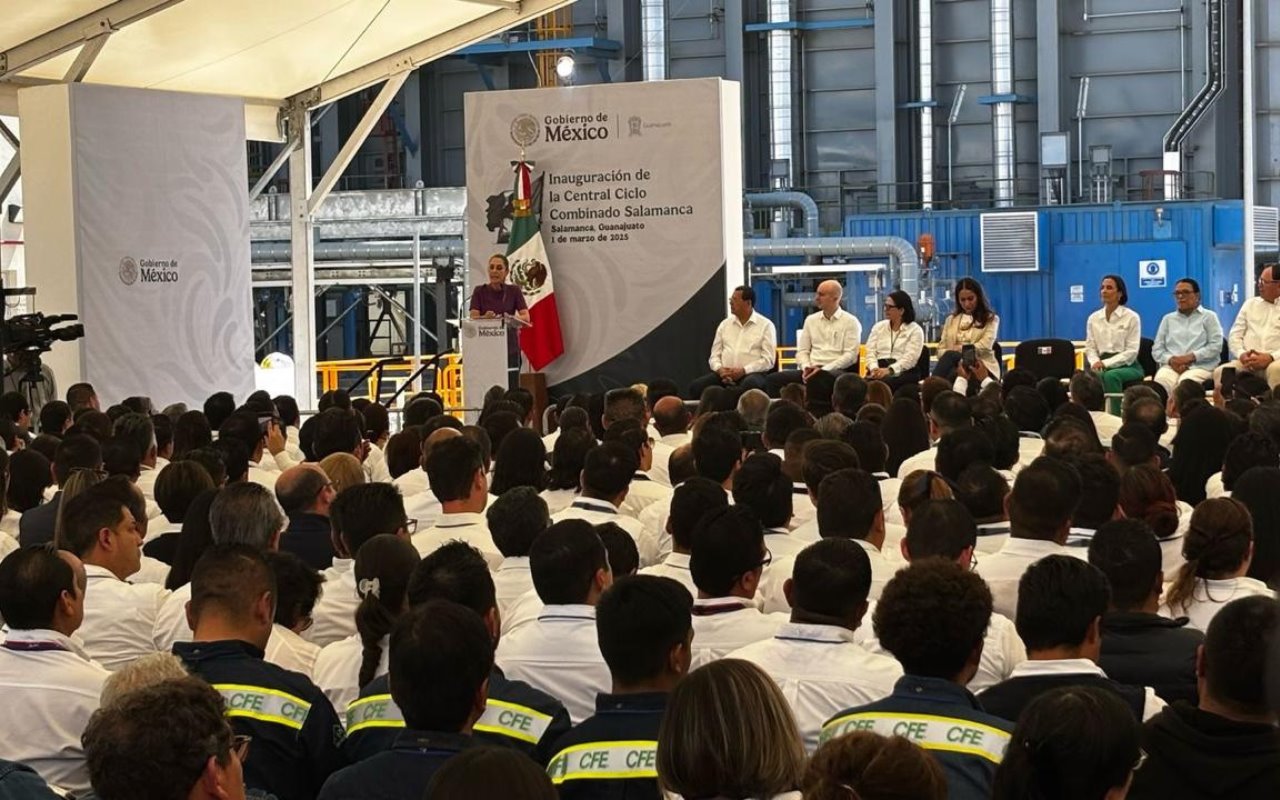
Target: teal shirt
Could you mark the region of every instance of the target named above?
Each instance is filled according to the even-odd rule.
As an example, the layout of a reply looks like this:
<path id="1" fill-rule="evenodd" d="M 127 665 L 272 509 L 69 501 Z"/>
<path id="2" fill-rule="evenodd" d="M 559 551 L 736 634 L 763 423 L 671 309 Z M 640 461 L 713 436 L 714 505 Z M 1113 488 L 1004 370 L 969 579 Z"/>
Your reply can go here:
<path id="1" fill-rule="evenodd" d="M 1188 314 L 1175 311 L 1163 317 L 1153 343 L 1152 356 L 1155 362 L 1162 367 L 1167 365 L 1169 358 L 1190 353 L 1195 353 L 1195 368 L 1212 370 L 1220 364 L 1223 341 L 1223 331 L 1217 315 L 1201 306 Z"/>

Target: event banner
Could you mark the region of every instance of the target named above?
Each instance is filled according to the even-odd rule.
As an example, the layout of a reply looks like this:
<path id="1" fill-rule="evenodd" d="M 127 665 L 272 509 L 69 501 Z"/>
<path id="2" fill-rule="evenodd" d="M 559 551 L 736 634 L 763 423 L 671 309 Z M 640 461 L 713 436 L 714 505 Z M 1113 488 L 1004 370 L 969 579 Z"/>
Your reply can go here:
<path id="1" fill-rule="evenodd" d="M 716 78 L 474 93 L 466 96 L 467 212 L 469 288 L 485 283 L 489 256 L 505 252 L 512 226 L 512 169 L 522 154 L 532 165 L 534 213 L 539 219 L 561 325 L 564 353 L 542 370 L 556 391 L 599 391 L 656 377 L 669 377 L 683 384 L 705 371 L 708 349 L 732 288 L 743 281 L 739 86 Z M 468 358 L 463 337 L 464 371 Z"/>
<path id="2" fill-rule="evenodd" d="M 23 167 L 28 186 L 48 175 L 52 187 L 62 183 L 67 191 L 28 192 L 28 218 L 42 217 L 46 224 L 38 231 L 29 231 L 27 269 L 42 311 L 79 313 L 85 327 L 79 363 L 81 377 L 94 383 L 103 401 L 116 402 L 129 395 L 149 395 L 157 407 L 177 401 L 197 403 L 216 390 L 229 390 L 241 401 L 253 388 L 253 339 L 243 103 L 239 99 L 81 84 L 23 90 L 19 97 L 24 129 L 33 134 L 28 122 L 61 146 L 47 148 L 28 163 L 25 143 Z M 57 256 L 48 238 L 69 235 L 72 260 Z M 76 307 L 55 307 L 51 302 L 61 293 L 63 303 L 74 298 Z M 62 389 L 75 378 L 58 372 Z"/>

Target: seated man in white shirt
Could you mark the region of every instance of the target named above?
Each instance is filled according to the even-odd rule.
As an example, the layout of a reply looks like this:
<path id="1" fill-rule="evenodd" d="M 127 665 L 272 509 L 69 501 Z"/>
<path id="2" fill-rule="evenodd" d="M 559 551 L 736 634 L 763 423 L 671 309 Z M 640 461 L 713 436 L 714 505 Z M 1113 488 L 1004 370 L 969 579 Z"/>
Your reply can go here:
<path id="1" fill-rule="evenodd" d="M 842 440 L 849 444 L 857 454 L 860 468 L 868 473 L 880 483 L 881 494 L 887 522 L 901 523 L 901 517 L 897 507 L 897 496 L 902 482 L 898 479 L 890 476 L 885 470 L 888 452 L 880 425 L 869 421 L 855 421 L 842 436 Z"/>
<path id="2" fill-rule="evenodd" d="M 808 316 L 797 335 L 796 358 L 798 369 L 778 371 L 769 376 L 766 382 L 767 390 L 772 397 L 779 397 L 782 387 L 788 384 L 803 382 L 807 384 L 814 376 L 825 372 L 832 383 L 837 375 L 846 371 L 857 371 L 863 329 L 858 318 L 840 307 L 843 289 L 837 281 L 825 280 L 817 286 L 815 301 L 818 311 Z"/>
<path id="3" fill-rule="evenodd" d="M 1280 303 L 1280 264 L 1270 263 L 1259 274 L 1256 296 L 1246 301 L 1241 307 L 1227 337 L 1230 354 L 1234 359 L 1216 368 L 1213 375 L 1215 387 L 1222 387 L 1221 373 L 1224 368 L 1230 367 L 1264 376 L 1268 385 L 1273 388 L 1280 384 Z"/>
<path id="4" fill-rule="evenodd" d="M 867 594 L 871 584 L 871 567 L 865 551 L 852 541 L 832 538 L 810 545 L 797 556 L 792 577 L 786 580 L 784 590 L 792 609 L 789 622 L 779 627 L 774 637 L 747 646 L 729 654 L 728 658 L 739 658 L 757 664 L 778 683 L 791 706 L 807 750 L 816 750 L 822 724 L 841 708 L 872 702 L 888 696 L 903 671 L 894 659 L 867 651 L 854 642 L 854 633 L 862 624 L 868 608 Z"/>
<path id="5" fill-rule="evenodd" d="M 450 436 L 433 444 L 427 457 L 426 468 L 432 493 L 441 503 L 442 512 L 433 526 L 413 534 L 413 544 L 424 557 L 448 541 L 455 540 L 464 541 L 480 550 L 493 570 L 504 560 L 491 536 L 483 513 L 488 503 L 488 481 L 481 446 L 468 436 Z"/>
<path id="6" fill-rule="evenodd" d="M 806 492 L 805 501 L 813 510 L 806 521 L 796 525 L 792 534 L 809 544 L 820 539 L 817 516 L 818 490 L 821 483 L 827 476 L 844 469 L 860 469 L 860 462 L 856 452 L 848 443 L 820 438 L 805 442 L 800 459 L 801 475 Z"/>
<path id="7" fill-rule="evenodd" d="M 357 412 L 350 409 L 335 406 L 322 411 L 315 419 L 312 443 L 312 451 L 317 463 L 332 454 L 339 453 L 349 454 L 359 460 L 363 466 L 368 454 L 368 448 L 364 438 L 362 419 Z"/>
<path id="8" fill-rule="evenodd" d="M 776 359 L 777 333 L 772 322 L 754 310 L 755 292 L 749 285 L 736 287 L 729 299 L 730 316 L 720 323 L 713 339 L 708 362 L 711 372 L 698 378 L 689 387 L 688 398 L 699 399 L 706 388 L 722 385 L 740 387 L 746 389 L 764 389 L 768 372 L 773 369 Z"/>
<path id="9" fill-rule="evenodd" d="M 142 491 L 147 501 L 155 502 L 154 489 L 159 470 L 157 462 L 157 449 L 154 425 L 150 417 L 143 414 L 131 413 L 122 416 L 114 422 L 114 437 L 128 441 L 140 455 L 140 474 L 135 482 Z"/>
<path id="10" fill-rule="evenodd" d="M 974 464 L 965 468 L 954 483 L 954 499 L 963 504 L 977 524 L 977 535 L 976 553 L 983 554 L 998 552 L 1008 539 L 1010 532 L 1006 501 L 1010 488 L 1009 483 L 1004 476 L 987 464 Z"/>
<path id="11" fill-rule="evenodd" d="M 321 648 L 303 638 L 303 634 L 313 625 L 315 607 L 319 599 L 324 581 L 320 571 L 289 551 L 267 552 L 266 557 L 276 582 L 277 600 L 271 642 L 280 658 L 272 658 L 272 663 L 311 676 Z"/>
<path id="12" fill-rule="evenodd" d="M 355 555 L 364 543 L 378 534 L 393 534 L 403 537 L 409 537 L 412 525 L 406 517 L 402 498 L 398 490 L 390 484 L 369 483 L 346 488 L 338 494 L 330 508 L 330 519 L 333 526 L 335 556 L 332 566 L 323 573 L 325 580 L 324 590 L 313 614 L 314 624 L 304 634 L 305 639 L 322 647 L 356 634 L 355 613 L 360 603 L 355 572 Z"/>
<path id="13" fill-rule="evenodd" d="M 753 453 L 744 460 L 733 476 L 732 492 L 735 505 L 752 510 L 760 520 L 765 532 L 765 544 L 775 560 L 797 555 L 809 543 L 790 533 L 793 502 L 792 483 L 782 472 L 782 459 L 770 453 Z"/>
<path id="14" fill-rule="evenodd" d="M 642 528 L 638 520 L 620 513 L 620 509 L 629 492 L 637 466 L 637 460 L 632 449 L 618 442 L 609 442 L 594 448 L 588 452 L 584 463 L 581 494 L 570 506 L 552 516 L 552 523 L 570 519 L 583 519 L 593 524 L 615 522 L 636 539 L 642 567 L 657 563 L 659 555 L 653 548 L 653 542 L 642 541 Z"/>
<path id="15" fill-rule="evenodd" d="M 1029 566 L 1021 580 L 1016 624 L 1018 632 L 1027 648 L 1028 660 L 1015 667 L 1009 678 L 982 692 L 978 698 L 986 710 L 1004 719 L 1015 720 L 1032 700 L 1048 691 L 1067 686 L 1094 686 L 1113 692 L 1128 704 L 1137 721 L 1147 721 L 1167 705 L 1151 688 L 1121 684 L 1110 679 L 1098 665 L 1102 640 L 1101 623 L 1110 601 L 1110 590 L 1105 574 L 1083 559 L 1053 554 Z"/>
<path id="16" fill-rule="evenodd" d="M 1087 410 L 1095 425 L 1100 442 L 1104 447 L 1110 444 L 1111 439 L 1123 424 L 1121 417 L 1107 413 L 1104 409 L 1106 399 L 1101 379 L 1094 372 L 1079 372 L 1070 379 L 1069 390 L 1071 402 L 1081 406 Z"/>
<path id="17" fill-rule="evenodd" d="M 902 478 L 916 470 L 932 470 L 936 468 L 935 459 L 938 442 L 948 433 L 973 427 L 972 411 L 967 399 L 954 391 L 944 390 L 935 397 L 928 413 L 931 448 L 911 456 L 903 461 L 898 470 L 896 477 Z"/>
<path id="18" fill-rule="evenodd" d="M 785 614 L 763 614 L 754 600 L 760 579 L 771 559 L 764 541 L 764 532 L 756 515 L 747 509 L 731 506 L 706 514 L 695 529 L 691 545 L 690 570 L 698 591 L 693 610 L 694 620 L 693 667 L 697 667 L 723 657 L 742 647 L 771 637 L 786 620 Z"/>
<path id="19" fill-rule="evenodd" d="M 40 547 L 30 547 L 10 553 L 0 564 L 0 614 L 9 626 L 0 653 L 0 691 L 4 698 L 6 723 L 0 727 L 0 758 L 25 764 L 35 769 L 46 782 L 79 793 L 87 792 L 91 787 L 80 736 L 94 711 L 98 710 L 102 687 L 110 673 L 86 655 L 74 635 L 83 620 L 86 579 L 80 560 L 69 552 Z"/>
<path id="20" fill-rule="evenodd" d="M 423 529 L 433 526 L 441 513 L 441 503 L 430 490 L 430 484 L 425 465 L 428 456 L 436 444 L 446 439 L 462 435 L 460 421 L 453 417 L 443 415 L 432 418 L 423 428 L 423 438 L 421 447 L 419 467 L 405 473 L 393 481 L 405 499 L 405 505 L 408 516 L 418 520 L 419 526 Z"/>
<path id="21" fill-rule="evenodd" d="M 1019 473 L 1008 499 L 1010 537 L 999 551 L 981 559 L 976 569 L 991 588 L 995 611 L 1015 620 L 1018 602 L 1018 585 L 1023 574 L 1031 564 L 1048 555 L 1071 555 L 1083 558 L 1087 553 L 1065 547 L 1072 516 L 1080 500 L 1081 484 L 1079 476 L 1071 466 L 1055 458 L 1041 457 Z"/>
<path id="22" fill-rule="evenodd" d="M 594 712 L 597 694 L 609 691 L 612 679 L 599 649 L 595 620 L 595 606 L 601 595 L 613 583 L 605 547 L 588 522 L 581 520 L 566 520 L 553 525 L 534 542 L 530 552 L 530 564 L 534 585 L 543 608 L 536 620 L 520 627 L 500 639 L 495 661 L 507 676 L 527 683 L 563 702 L 574 724 L 578 724 Z"/>
<path id="23" fill-rule="evenodd" d="M 254 413 L 242 410 L 234 413 L 227 418 L 218 429 L 218 441 L 237 441 L 247 450 L 249 459 L 248 472 L 248 480 L 273 490 L 279 475 L 279 469 L 267 469 L 263 466 L 267 435 Z"/>
<path id="24" fill-rule="evenodd" d="M 529 555 L 533 541 L 551 525 L 546 503 L 532 487 L 523 486 L 511 488 L 491 504 L 485 514 L 488 527 L 495 546 L 504 557 L 493 574 L 497 606 L 504 620 L 517 599 L 534 590 Z"/>
<path id="25" fill-rule="evenodd" d="M 674 491 L 666 521 L 666 530 L 672 542 L 672 550 L 660 563 L 640 569 L 640 574 L 653 575 L 671 578 L 681 583 L 694 596 L 697 592 L 689 566 L 693 531 L 706 513 L 728 506 L 728 498 L 722 486 L 706 478 L 692 477 L 681 483 Z"/>
<path id="26" fill-rule="evenodd" d="M 650 474 L 653 463 L 655 443 L 637 419 L 626 419 L 614 423 L 605 431 L 604 442 L 618 442 L 632 449 L 636 454 L 638 467 L 634 474 L 626 497 L 619 509 L 622 514 L 638 519 L 642 511 L 651 504 L 670 499 L 672 489 L 655 481 Z"/>
<path id="27" fill-rule="evenodd" d="M 603 409 L 600 420 L 603 431 L 608 431 L 613 424 L 627 420 L 634 420 L 639 424 L 641 429 L 647 432 L 650 425 L 650 410 L 644 395 L 636 387 L 623 387 L 610 390 L 605 396 Z M 669 459 L 674 446 L 654 440 L 650 444 L 653 454 L 653 461 L 664 465 Z M 664 476 L 660 473 L 654 477 L 661 479 Z M 669 485 L 669 478 L 664 482 Z"/>
<path id="28" fill-rule="evenodd" d="M 1019 433 L 1019 462 L 1024 465 L 1030 463 L 1040 456 L 1044 445 L 1041 433 L 1049 419 L 1050 410 L 1044 397 L 1032 388 L 1027 386 L 1015 386 L 1005 395 L 1003 410 L 1018 429 Z"/>
<path id="29" fill-rule="evenodd" d="M 664 446 L 654 451 L 652 466 L 649 471 L 650 477 L 662 485 L 669 487 L 674 485 L 669 473 L 669 461 L 674 449 L 687 444 L 691 441 L 688 429 L 691 421 L 690 412 L 681 399 L 675 396 L 666 396 L 654 403 L 652 411 L 652 426 L 658 435 L 656 443 Z"/>
<path id="30" fill-rule="evenodd" d="M 125 579 L 140 569 L 142 536 L 132 514 L 105 485 L 91 487 L 64 504 L 61 510 L 62 520 L 61 546 L 82 560 L 88 582 L 84 620 L 79 631 L 86 653 L 110 670 L 116 670 L 145 655 L 156 652 L 155 627 L 159 611 L 170 593 L 160 585 L 152 583 L 129 584 Z"/>

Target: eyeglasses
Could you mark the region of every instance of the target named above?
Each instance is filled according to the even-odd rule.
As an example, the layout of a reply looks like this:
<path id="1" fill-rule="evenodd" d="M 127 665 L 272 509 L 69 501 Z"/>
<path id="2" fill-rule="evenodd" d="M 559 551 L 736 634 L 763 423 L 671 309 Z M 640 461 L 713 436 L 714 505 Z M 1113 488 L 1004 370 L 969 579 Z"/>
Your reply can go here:
<path id="1" fill-rule="evenodd" d="M 759 565 L 759 569 L 760 568 L 768 567 L 772 562 L 772 554 L 770 550 L 766 547 L 763 557 Z"/>
<path id="2" fill-rule="evenodd" d="M 418 520 L 413 518 L 409 518 L 404 521 L 403 526 L 408 534 L 412 535 L 417 531 L 418 525 Z"/>
<path id="3" fill-rule="evenodd" d="M 1191 295 L 1196 293 L 1189 289 L 1187 290 L 1176 290 L 1172 293 L 1175 297 L 1179 297 Z"/>
<path id="4" fill-rule="evenodd" d="M 242 764 L 246 762 L 249 754 L 249 750 L 252 740 L 252 736 L 246 735 L 234 735 L 232 739 L 231 752 L 235 754 L 237 758 Z"/>
<path id="5" fill-rule="evenodd" d="M 883 307 L 886 310 L 893 310 L 899 307 L 895 305 L 890 303 L 885 303 Z"/>

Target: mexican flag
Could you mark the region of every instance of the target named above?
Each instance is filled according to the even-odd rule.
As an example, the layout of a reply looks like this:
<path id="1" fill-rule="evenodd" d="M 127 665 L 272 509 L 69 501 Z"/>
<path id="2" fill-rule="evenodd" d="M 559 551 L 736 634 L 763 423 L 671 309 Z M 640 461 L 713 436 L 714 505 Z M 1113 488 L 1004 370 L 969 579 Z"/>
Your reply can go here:
<path id="1" fill-rule="evenodd" d="M 551 270 L 540 229 L 540 223 L 533 210 L 531 170 L 523 159 L 515 166 L 514 212 L 507 253 L 511 270 L 511 281 L 522 290 L 530 315 L 531 327 L 519 330 L 520 346 L 533 371 L 539 371 L 564 353 L 564 348 Z"/>

